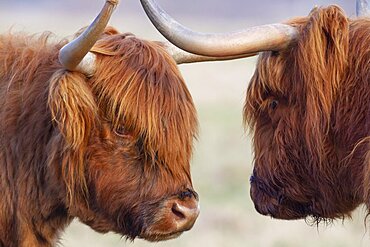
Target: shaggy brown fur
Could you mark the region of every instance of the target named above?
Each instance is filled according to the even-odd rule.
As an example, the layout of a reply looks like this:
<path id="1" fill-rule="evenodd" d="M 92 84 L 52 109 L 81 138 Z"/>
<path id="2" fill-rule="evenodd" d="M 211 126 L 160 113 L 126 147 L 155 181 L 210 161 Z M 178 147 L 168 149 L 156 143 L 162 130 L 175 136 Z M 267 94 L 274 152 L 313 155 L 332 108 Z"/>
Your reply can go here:
<path id="1" fill-rule="evenodd" d="M 257 68 L 248 89 L 244 111 L 245 119 L 254 132 L 254 144 L 255 160 L 254 171 L 251 177 L 251 196 L 258 212 L 278 218 L 289 219 L 305 218 L 310 215 L 315 220 L 340 218 L 346 216 L 361 203 L 366 203 L 370 208 L 370 163 L 365 154 L 369 153 L 368 138 L 370 134 L 370 23 L 370 19 L 349 20 L 338 6 L 330 6 L 326 8 L 315 8 L 308 17 L 293 20 L 289 23 L 299 28 L 299 40 L 288 49 L 280 52 L 263 52 L 259 58 Z"/>
<path id="2" fill-rule="evenodd" d="M 190 95 L 174 61 L 159 44 L 138 39 L 130 34 L 122 34 L 109 27 L 93 49 L 97 56 L 97 72 L 90 79 L 77 72 L 69 72 L 61 68 L 57 58 L 59 50 L 67 41 L 54 43 L 50 33 L 45 33 L 40 36 L 29 36 L 22 34 L 0 34 L 0 159 L 0 246 L 12 247 L 27 246 L 54 246 L 61 232 L 75 217 L 100 232 L 114 231 L 132 239 L 138 236 L 150 240 L 158 240 L 173 236 L 166 230 L 173 224 L 166 215 L 174 213 L 166 205 L 176 198 L 183 200 L 197 197 L 192 188 L 189 163 L 192 151 L 192 143 L 197 131 L 196 112 Z"/>

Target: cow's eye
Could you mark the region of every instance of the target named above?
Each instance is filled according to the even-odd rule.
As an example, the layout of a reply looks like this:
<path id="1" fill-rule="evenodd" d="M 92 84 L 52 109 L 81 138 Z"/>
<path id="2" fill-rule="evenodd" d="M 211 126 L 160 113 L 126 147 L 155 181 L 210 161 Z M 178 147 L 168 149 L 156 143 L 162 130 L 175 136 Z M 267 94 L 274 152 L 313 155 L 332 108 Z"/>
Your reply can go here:
<path id="1" fill-rule="evenodd" d="M 276 100 L 272 100 L 269 105 L 269 106 L 271 110 L 275 110 L 276 109 L 278 105 L 278 101 Z"/>
<path id="2" fill-rule="evenodd" d="M 123 137 L 127 136 L 127 133 L 124 127 L 125 126 L 120 126 L 114 129 L 114 133 L 118 136 Z"/>

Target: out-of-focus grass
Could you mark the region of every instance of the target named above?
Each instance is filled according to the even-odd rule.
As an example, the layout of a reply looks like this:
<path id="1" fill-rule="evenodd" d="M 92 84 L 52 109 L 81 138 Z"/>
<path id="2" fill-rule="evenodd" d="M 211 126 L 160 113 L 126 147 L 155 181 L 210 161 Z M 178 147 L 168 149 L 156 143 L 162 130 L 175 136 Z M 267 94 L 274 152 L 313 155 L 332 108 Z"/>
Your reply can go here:
<path id="1" fill-rule="evenodd" d="M 161 243 L 149 243 L 138 239 L 133 243 L 124 241 L 118 234 L 99 234 L 76 221 L 69 226 L 62 237 L 60 246 L 71 247 L 83 246 L 96 247 L 114 247 L 118 246 L 137 247 L 199 247 L 203 246 L 222 247 L 313 247 L 370 246 L 370 232 L 365 232 L 364 218 L 366 213 L 362 209 L 353 213 L 353 220 L 337 221 L 332 226 L 309 226 L 303 221 L 288 221 L 274 220 L 260 215 L 256 212 L 249 196 L 249 177 L 252 166 L 252 153 L 249 138 L 244 131 L 242 121 L 242 108 L 247 84 L 255 66 L 255 57 L 237 61 L 187 65 L 179 66 L 193 96 L 199 114 L 200 132 L 198 140 L 195 144 L 195 150 L 192 165 L 193 184 L 200 196 L 201 214 L 194 228 L 177 239 Z M 14 30 L 25 30 L 31 32 L 40 32 L 46 30 L 52 30 L 60 36 L 71 35 L 82 26 L 87 24 L 92 17 L 90 12 L 83 11 L 67 12 L 39 8 L 21 9 L 19 4 L 18 8 L 5 9 L 0 7 L 0 31 L 4 32 L 14 25 Z M 123 0 L 118 14 L 113 17 L 112 24 L 123 31 L 131 31 L 142 37 L 149 39 L 162 39 L 142 14 L 127 14 Z M 189 19 L 187 25 L 198 27 L 200 22 L 202 30 L 214 30 L 218 28 L 231 31 L 236 26 L 241 27 L 244 23 L 235 23 L 235 20 L 218 22 L 208 20 L 208 26 L 200 20 Z"/>

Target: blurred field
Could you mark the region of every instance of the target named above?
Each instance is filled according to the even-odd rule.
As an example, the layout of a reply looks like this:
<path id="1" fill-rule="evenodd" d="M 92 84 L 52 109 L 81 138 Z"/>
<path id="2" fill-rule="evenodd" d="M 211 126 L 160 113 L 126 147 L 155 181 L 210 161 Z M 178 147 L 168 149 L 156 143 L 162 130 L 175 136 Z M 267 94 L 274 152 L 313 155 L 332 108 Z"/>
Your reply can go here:
<path id="1" fill-rule="evenodd" d="M 252 155 L 249 137 L 244 131 L 242 121 L 242 108 L 247 85 L 255 64 L 255 57 L 236 61 L 186 65 L 181 65 L 180 68 L 192 94 L 199 113 L 200 135 L 195 147 L 192 169 L 194 185 L 200 196 L 201 214 L 194 228 L 177 239 L 162 243 L 148 243 L 139 239 L 128 243 L 118 235 L 112 234 L 101 235 L 75 221 L 63 235 L 60 246 L 71 247 L 83 246 L 98 247 L 111 247 L 116 246 L 139 247 L 149 246 L 164 247 L 199 247 L 203 246 L 222 247 L 287 247 L 306 246 L 325 247 L 370 246 L 370 232 L 366 230 L 364 220 L 366 213 L 362 208 L 355 212 L 352 220 L 338 221 L 329 226 L 311 226 L 302 221 L 286 221 L 274 220 L 260 215 L 255 211 L 249 195 L 249 177 L 252 166 Z M 5 32 L 11 28 L 15 31 L 26 30 L 30 32 L 53 31 L 61 37 L 72 34 L 81 27 L 88 24 L 97 12 L 102 1 L 76 1 L 79 7 L 75 8 L 72 1 L 65 1 L 67 6 L 41 0 L 39 5 L 24 1 L 14 1 L 10 4 L 0 0 L 0 31 Z M 138 1 L 121 1 L 121 5 L 110 23 L 122 31 L 129 31 L 147 39 L 162 39 L 147 20 L 140 8 Z M 244 21 L 239 15 L 236 19 L 215 17 L 222 14 L 222 8 L 214 16 L 208 12 L 207 18 L 201 15 L 194 17 L 182 13 L 180 21 L 191 27 L 206 31 L 224 31 L 242 27 L 248 24 L 262 22 L 263 16 L 258 21 L 247 16 Z M 310 9 L 304 9 L 299 3 L 311 6 L 329 1 L 288 1 L 283 1 L 287 7 L 291 5 L 305 15 Z M 171 6 L 174 13 L 181 13 L 181 5 L 193 6 L 197 1 L 182 1 L 177 7 L 169 1 L 160 1 L 164 7 Z M 272 19 L 281 18 L 285 19 L 293 14 L 287 11 L 278 15 L 266 15 L 265 23 Z M 341 1 L 346 3 L 348 14 L 353 15 L 354 6 L 350 8 L 349 1 Z M 224 5 L 241 4 L 237 0 L 224 1 Z M 272 1 L 268 8 L 275 9 L 278 1 Z M 81 11 L 82 4 L 91 2 L 85 11 Z M 233 11 L 240 11 L 237 7 Z M 203 11 L 207 12 L 205 6 Z"/>

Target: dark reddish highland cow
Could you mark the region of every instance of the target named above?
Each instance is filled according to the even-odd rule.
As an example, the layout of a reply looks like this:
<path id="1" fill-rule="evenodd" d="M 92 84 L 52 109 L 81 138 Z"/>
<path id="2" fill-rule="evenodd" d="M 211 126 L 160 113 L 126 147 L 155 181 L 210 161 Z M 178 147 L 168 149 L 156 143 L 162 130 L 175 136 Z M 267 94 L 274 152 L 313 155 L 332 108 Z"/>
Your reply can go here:
<path id="1" fill-rule="evenodd" d="M 202 55 L 234 58 L 238 56 L 249 56 L 261 51 L 255 73 L 249 85 L 244 110 L 244 120 L 252 129 L 255 158 L 253 174 L 250 179 L 251 185 L 251 196 L 259 213 L 282 219 L 297 219 L 310 217 L 316 222 L 349 216 L 352 210 L 363 203 L 370 207 L 370 34 L 370 19 L 365 17 L 354 19 L 347 18 L 341 8 L 334 6 L 313 9 L 307 17 L 294 19 L 284 24 L 272 24 L 224 34 L 203 34 L 192 31 L 172 20 L 153 0 L 140 0 L 153 23 L 165 37 L 182 49 Z M 367 14 L 366 1 L 358 1 L 358 14 Z"/>
<path id="2" fill-rule="evenodd" d="M 122 34 L 106 25 L 117 1 L 109 0 L 97 19 L 72 42 L 67 44 L 66 39 L 57 43 L 50 33 L 34 36 L 22 34 L 0 34 L 0 195 L 0 246 L 7 247 L 34 246 L 55 246 L 62 231 L 75 217 L 98 232 L 114 231 L 130 239 L 138 237 L 151 241 L 159 241 L 176 237 L 192 227 L 199 213 L 198 197 L 192 186 L 189 163 L 192 151 L 193 140 L 197 132 L 197 118 L 192 99 L 175 63 L 212 59 L 189 54 L 167 44 L 141 40 L 130 34 Z"/>
<path id="3" fill-rule="evenodd" d="M 314 9 L 307 18 L 294 19 L 289 23 L 298 28 L 299 38 L 290 48 L 277 52 L 265 52 L 260 55 L 255 73 L 248 88 L 244 110 L 244 117 L 253 130 L 255 159 L 253 174 L 251 178 L 251 196 L 259 213 L 277 218 L 286 219 L 296 219 L 312 217 L 315 222 L 325 219 L 344 218 L 361 203 L 370 204 L 370 161 L 367 155 L 369 151 L 370 115 L 370 19 L 349 20 L 340 8 L 333 6 Z"/>

